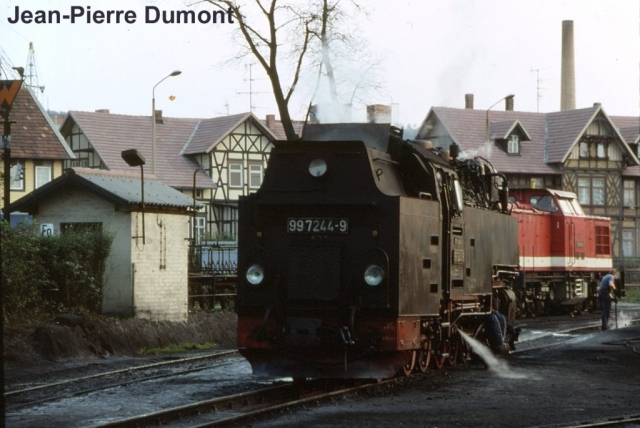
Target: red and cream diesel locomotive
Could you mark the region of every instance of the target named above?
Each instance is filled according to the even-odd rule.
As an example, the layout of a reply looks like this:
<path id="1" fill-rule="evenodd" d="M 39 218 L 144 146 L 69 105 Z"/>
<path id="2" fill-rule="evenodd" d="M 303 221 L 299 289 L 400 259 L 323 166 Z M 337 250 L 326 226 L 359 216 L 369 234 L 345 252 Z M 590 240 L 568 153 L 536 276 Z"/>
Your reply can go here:
<path id="1" fill-rule="evenodd" d="M 612 269 L 611 234 L 610 219 L 605 217 L 586 215 L 579 203 L 575 193 L 549 189 L 511 189 L 509 194 L 511 203 L 511 215 L 518 219 L 519 228 L 518 237 L 520 278 L 514 285 L 518 301 L 518 313 L 520 317 L 532 316 L 552 311 L 579 312 L 597 307 L 597 288 L 600 278 Z"/>

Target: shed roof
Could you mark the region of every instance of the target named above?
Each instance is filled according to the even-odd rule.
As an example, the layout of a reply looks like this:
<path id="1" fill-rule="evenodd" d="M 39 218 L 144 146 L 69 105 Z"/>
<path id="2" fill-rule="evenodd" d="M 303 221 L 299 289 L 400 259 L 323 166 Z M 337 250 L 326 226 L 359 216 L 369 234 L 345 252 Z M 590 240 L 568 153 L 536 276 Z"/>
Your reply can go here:
<path id="1" fill-rule="evenodd" d="M 73 168 L 65 171 L 63 175 L 44 185 L 11 204 L 9 208 L 11 212 L 18 211 L 35 212 L 39 203 L 46 198 L 55 197 L 56 193 L 65 191 L 71 186 L 77 186 L 92 192 L 119 207 L 137 210 L 142 202 L 142 189 L 140 176 L 138 175 L 84 168 Z M 177 208 L 185 210 L 194 206 L 194 200 L 190 197 L 156 179 L 144 178 L 144 203 L 146 208 Z M 203 207 L 202 203 L 196 202 L 195 206 L 199 209 Z"/>

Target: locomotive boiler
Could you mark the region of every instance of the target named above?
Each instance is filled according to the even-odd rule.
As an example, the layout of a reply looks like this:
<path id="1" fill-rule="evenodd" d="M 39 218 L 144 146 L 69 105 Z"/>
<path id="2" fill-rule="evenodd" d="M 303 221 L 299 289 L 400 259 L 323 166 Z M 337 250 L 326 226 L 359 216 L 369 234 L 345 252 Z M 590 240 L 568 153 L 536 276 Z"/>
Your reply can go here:
<path id="1" fill-rule="evenodd" d="M 579 313 L 583 311 L 598 308 L 597 288 L 600 280 L 612 268 L 611 235 L 610 219 L 605 217 L 585 215 L 575 193 L 550 189 L 522 189 L 509 192 L 512 205 L 511 214 L 519 220 L 519 231 L 520 279 L 513 285 L 518 301 L 518 316 L 525 317 L 551 312 L 564 312 Z"/>
<path id="2" fill-rule="evenodd" d="M 510 288 L 518 276 L 518 220 L 508 214 L 508 191 L 506 180 L 485 159 L 460 160 L 453 145 L 450 156 L 421 142 L 403 141 L 400 129 L 381 124 L 307 125 L 301 140 L 275 142 L 261 188 L 239 201 L 238 276 L 237 312 L 239 352 L 250 362 L 254 373 L 297 378 L 316 377 L 383 378 L 467 359 L 470 350 L 458 332 L 479 335 L 494 298 L 499 299 L 503 313 L 515 316 L 515 296 Z"/>

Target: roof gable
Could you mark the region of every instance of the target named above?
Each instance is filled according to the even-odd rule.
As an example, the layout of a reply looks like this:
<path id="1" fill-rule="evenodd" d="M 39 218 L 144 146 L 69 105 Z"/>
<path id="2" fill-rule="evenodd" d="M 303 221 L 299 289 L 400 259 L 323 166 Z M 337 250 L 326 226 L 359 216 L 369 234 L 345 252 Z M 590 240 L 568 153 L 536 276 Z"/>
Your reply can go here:
<path id="1" fill-rule="evenodd" d="M 276 135 L 251 113 L 244 113 L 240 114 L 232 115 L 208 119 L 202 119 L 180 153 L 184 155 L 192 155 L 209 153 L 226 137 L 233 132 L 244 122 L 248 120 L 254 125 L 272 141 L 276 139 Z"/>
<path id="2" fill-rule="evenodd" d="M 562 163 L 566 161 L 569 156 L 571 151 L 586 133 L 590 125 L 599 118 L 603 118 L 611 128 L 622 147 L 622 151 L 632 160 L 632 164 L 638 165 L 639 161 L 615 125 L 607 115 L 601 105 L 594 105 L 593 107 L 582 109 L 562 111 L 548 114 L 547 117 L 548 139 L 548 157 L 547 161 L 550 163 Z"/>
<path id="3" fill-rule="evenodd" d="M 14 99 L 10 115 L 10 120 L 15 121 L 11 130 L 11 157 L 25 159 L 60 160 L 72 159 L 75 157 L 62 136 L 44 109 L 30 89 L 22 87 Z"/>
<path id="4" fill-rule="evenodd" d="M 531 137 L 519 120 L 508 120 L 499 122 L 495 122 L 490 124 L 490 139 L 493 140 L 500 139 L 505 140 L 509 138 L 514 133 L 519 135 L 521 141 L 531 141 Z"/>

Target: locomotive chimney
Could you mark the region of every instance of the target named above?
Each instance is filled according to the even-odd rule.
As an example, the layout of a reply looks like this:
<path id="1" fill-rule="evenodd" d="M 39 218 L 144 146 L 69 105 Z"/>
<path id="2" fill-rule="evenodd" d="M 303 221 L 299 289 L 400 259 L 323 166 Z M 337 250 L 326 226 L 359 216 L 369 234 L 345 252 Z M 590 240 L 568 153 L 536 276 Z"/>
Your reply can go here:
<path id="1" fill-rule="evenodd" d="M 562 52 L 561 75 L 561 111 L 570 110 L 575 109 L 575 76 L 574 51 L 573 21 L 566 20 L 562 22 Z"/>
<path id="2" fill-rule="evenodd" d="M 473 109 L 474 107 L 474 95 L 472 94 L 465 94 L 465 109 Z"/>
<path id="3" fill-rule="evenodd" d="M 391 106 L 379 104 L 373 105 L 367 105 L 367 121 L 370 123 L 391 123 Z"/>
<path id="4" fill-rule="evenodd" d="M 451 159 L 455 161 L 459 156 L 459 145 L 455 143 L 451 143 L 449 151 Z"/>

